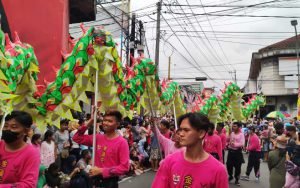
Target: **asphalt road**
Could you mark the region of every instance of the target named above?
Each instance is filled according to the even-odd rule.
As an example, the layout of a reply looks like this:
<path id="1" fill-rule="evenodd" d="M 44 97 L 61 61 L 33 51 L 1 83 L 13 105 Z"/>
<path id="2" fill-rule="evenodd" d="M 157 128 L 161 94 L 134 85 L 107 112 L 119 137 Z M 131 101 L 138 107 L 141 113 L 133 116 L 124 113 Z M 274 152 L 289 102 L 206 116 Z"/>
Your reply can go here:
<path id="1" fill-rule="evenodd" d="M 150 188 L 153 180 L 155 176 L 155 172 L 149 171 L 139 176 L 132 177 L 126 178 L 119 183 L 119 187 L 122 188 Z M 246 188 L 269 188 L 269 173 L 267 165 L 267 163 L 262 162 L 260 167 L 260 171 L 261 177 L 259 182 L 255 181 L 254 173 L 252 170 L 252 174 L 250 176 L 250 181 L 244 181 L 240 180 L 241 187 Z M 242 175 L 245 173 L 247 165 L 247 161 L 248 161 L 247 155 L 245 155 L 245 159 L 246 163 L 242 165 Z M 239 187 L 234 185 L 234 181 L 233 180 L 230 184 L 230 188 L 234 188 Z"/>

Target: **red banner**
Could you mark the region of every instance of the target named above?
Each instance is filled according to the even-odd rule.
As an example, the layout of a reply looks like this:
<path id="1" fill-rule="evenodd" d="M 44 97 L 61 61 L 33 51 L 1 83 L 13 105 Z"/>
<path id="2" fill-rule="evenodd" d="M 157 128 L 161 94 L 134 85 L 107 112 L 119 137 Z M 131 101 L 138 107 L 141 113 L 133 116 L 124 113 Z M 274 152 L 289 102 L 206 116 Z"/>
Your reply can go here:
<path id="1" fill-rule="evenodd" d="M 59 68 L 62 62 L 62 58 L 61 51 L 67 52 L 68 48 L 68 44 L 67 40 L 68 36 L 69 14 L 68 7 L 68 0 L 2 0 L 3 6 L 7 17 L 8 23 L 11 33 L 17 31 L 22 42 L 28 43 L 33 46 L 40 66 L 40 70 L 38 84 L 43 84 L 45 80 L 49 82 L 52 82 L 56 76 L 54 69 Z"/>

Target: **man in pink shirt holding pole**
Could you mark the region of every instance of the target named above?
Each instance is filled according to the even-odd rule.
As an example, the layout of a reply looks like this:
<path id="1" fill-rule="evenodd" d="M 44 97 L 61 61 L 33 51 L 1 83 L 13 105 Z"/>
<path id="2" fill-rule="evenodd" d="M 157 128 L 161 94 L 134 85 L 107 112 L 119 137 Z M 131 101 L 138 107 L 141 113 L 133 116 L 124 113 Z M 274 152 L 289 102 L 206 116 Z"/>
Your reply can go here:
<path id="1" fill-rule="evenodd" d="M 183 187 L 198 188 L 208 187 L 209 188 L 229 188 L 226 169 L 223 164 L 204 151 L 202 143 L 208 130 L 209 123 L 211 124 L 207 116 L 200 113 L 187 113 L 179 118 L 178 123 L 180 126 L 179 132 L 181 145 L 186 147 L 186 151 L 180 151 L 168 156 L 161 165 L 152 184 L 152 188 L 179 188 Z"/>
<path id="2" fill-rule="evenodd" d="M 118 180 L 119 176 L 123 175 L 129 171 L 129 147 L 127 141 L 123 137 L 118 134 L 117 129 L 122 119 L 122 114 L 118 111 L 109 111 L 105 113 L 103 121 L 103 129 L 105 134 L 96 134 L 96 139 L 95 167 L 90 170 L 90 176 L 95 177 L 96 182 L 96 186 L 108 188 L 118 188 Z M 88 146 L 93 146 L 93 135 L 84 135 L 85 131 L 89 128 L 86 126 L 82 126 L 73 137 L 73 140 L 79 144 L 82 144 Z M 88 124 L 90 127 L 92 124 L 93 116 Z"/>
<path id="3" fill-rule="evenodd" d="M 241 177 L 242 180 L 249 181 L 249 176 L 251 172 L 253 167 L 254 167 L 254 171 L 256 179 L 257 182 L 259 179 L 260 174 L 259 173 L 260 163 L 261 147 L 260 140 L 256 134 L 255 135 L 255 130 L 254 126 L 251 126 L 247 128 L 250 132 L 250 136 L 248 146 L 246 149 L 249 151 L 248 165 L 247 166 L 246 175 Z"/>

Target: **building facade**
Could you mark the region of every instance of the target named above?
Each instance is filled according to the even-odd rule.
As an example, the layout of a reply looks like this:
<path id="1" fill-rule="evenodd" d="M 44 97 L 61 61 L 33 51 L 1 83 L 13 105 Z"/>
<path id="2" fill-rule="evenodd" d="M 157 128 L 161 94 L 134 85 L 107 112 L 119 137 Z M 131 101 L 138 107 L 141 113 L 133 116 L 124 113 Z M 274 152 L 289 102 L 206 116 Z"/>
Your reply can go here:
<path id="1" fill-rule="evenodd" d="M 261 49 L 257 52 L 253 53 L 252 56 L 249 76 L 246 84 L 244 88 L 244 93 L 248 95 L 255 94 L 262 94 L 266 96 L 266 106 L 260 110 L 260 117 L 264 117 L 268 113 L 275 110 L 287 112 L 291 117 L 295 117 L 297 113 L 297 100 L 298 90 L 297 77 L 298 73 L 297 69 L 296 48 L 295 50 L 296 42 L 296 38 L 292 37 Z"/>

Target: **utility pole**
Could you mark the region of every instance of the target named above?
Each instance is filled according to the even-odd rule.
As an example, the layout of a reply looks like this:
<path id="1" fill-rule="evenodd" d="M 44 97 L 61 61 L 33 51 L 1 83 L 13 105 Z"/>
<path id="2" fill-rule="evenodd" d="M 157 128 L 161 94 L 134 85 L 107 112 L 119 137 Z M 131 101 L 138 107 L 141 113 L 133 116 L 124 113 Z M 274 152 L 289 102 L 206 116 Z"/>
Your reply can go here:
<path id="1" fill-rule="evenodd" d="M 170 80 L 171 79 L 170 75 L 171 69 L 171 56 L 169 56 L 168 69 L 168 80 Z"/>
<path id="2" fill-rule="evenodd" d="M 229 71 L 230 74 L 234 74 L 234 82 L 237 83 L 236 72 L 236 70 L 232 71 Z"/>
<path id="3" fill-rule="evenodd" d="M 141 55 L 144 54 L 145 40 L 145 32 L 144 28 L 143 23 L 140 19 L 139 22 L 139 40 L 137 45 L 137 49 L 139 56 L 143 56 Z"/>
<path id="4" fill-rule="evenodd" d="M 162 0 L 158 1 L 160 2 L 157 2 L 157 18 L 156 33 L 156 43 L 155 58 L 155 63 L 157 70 L 158 73 L 159 63 L 159 55 L 160 39 L 160 24 L 161 10 Z"/>
<path id="5" fill-rule="evenodd" d="M 133 57 L 134 57 L 135 49 L 135 30 L 136 20 L 136 16 L 134 12 L 132 15 L 131 27 L 130 40 L 130 47 L 129 45 L 130 50 L 129 65 L 131 66 L 132 64 L 130 60 L 131 55 Z"/>

